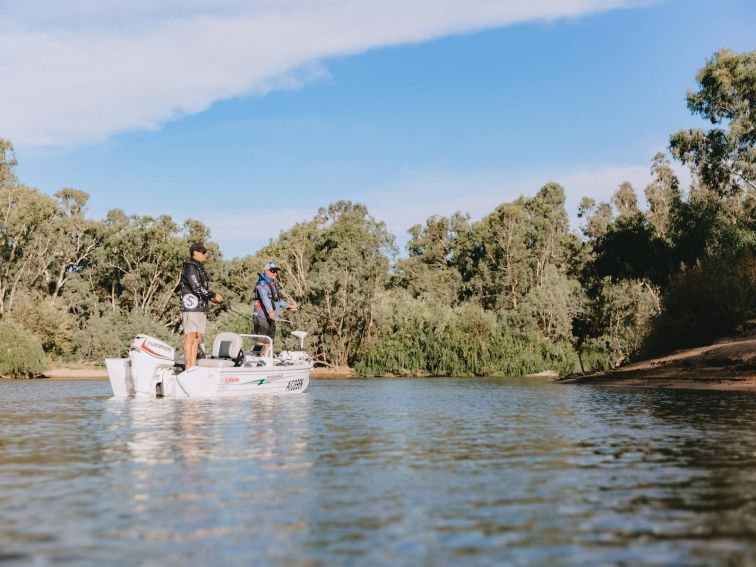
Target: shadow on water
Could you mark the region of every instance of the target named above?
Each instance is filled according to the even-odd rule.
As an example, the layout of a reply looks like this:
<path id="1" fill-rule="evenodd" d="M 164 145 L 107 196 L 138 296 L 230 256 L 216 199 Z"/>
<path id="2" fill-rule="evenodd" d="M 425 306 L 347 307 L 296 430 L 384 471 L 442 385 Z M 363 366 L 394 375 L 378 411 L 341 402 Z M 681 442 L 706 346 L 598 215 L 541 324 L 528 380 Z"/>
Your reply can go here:
<path id="1" fill-rule="evenodd" d="M 676 565 L 747 561 L 756 554 L 756 513 L 751 486 L 756 470 L 756 396 L 744 393 L 605 389 L 558 385 L 523 379 L 473 380 L 439 378 L 424 380 L 363 380 L 317 381 L 306 395 L 248 400 L 109 400 L 107 382 L 0 383 L 0 563 L 64 560 L 88 564 L 131 562 L 174 564 L 263 560 L 274 563 L 366 561 L 380 563 L 452 562 L 564 565 L 643 563 Z"/>

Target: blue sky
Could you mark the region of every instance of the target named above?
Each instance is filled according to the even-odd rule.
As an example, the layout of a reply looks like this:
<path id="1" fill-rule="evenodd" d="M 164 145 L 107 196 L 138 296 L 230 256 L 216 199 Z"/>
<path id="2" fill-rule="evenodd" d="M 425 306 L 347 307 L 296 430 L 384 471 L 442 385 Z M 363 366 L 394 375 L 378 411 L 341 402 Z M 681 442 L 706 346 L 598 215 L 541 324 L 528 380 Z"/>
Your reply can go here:
<path id="1" fill-rule="evenodd" d="M 742 0 L 631 2 L 591 0 L 540 0 L 513 12 L 483 1 L 438 0 L 438 14 L 430 16 L 425 2 L 360 2 L 356 0 L 324 0 L 318 14 L 292 0 L 292 12 L 280 13 L 269 1 L 167 2 L 159 13 L 147 3 L 112 0 L 112 13 L 80 0 L 67 16 L 41 19 L 14 0 L 0 0 L 0 47 L 16 49 L 20 55 L 2 75 L 33 83 L 27 91 L 0 96 L 0 136 L 15 141 L 21 180 L 48 193 L 69 185 L 91 193 L 90 213 L 98 218 L 113 207 L 140 214 L 172 214 L 176 219 L 197 218 L 208 224 L 226 257 L 250 253 L 295 222 L 337 199 L 360 200 L 403 241 L 406 229 L 431 215 L 463 210 L 478 218 L 501 202 L 532 193 L 550 179 L 564 184 L 571 213 L 582 194 L 606 199 L 624 178 L 643 191 L 651 155 L 665 148 L 670 132 L 699 123 L 685 108 L 684 91 L 694 87 L 694 75 L 718 47 L 740 51 L 755 49 L 756 4 Z M 230 44 L 227 52 L 195 44 L 214 33 Z"/>

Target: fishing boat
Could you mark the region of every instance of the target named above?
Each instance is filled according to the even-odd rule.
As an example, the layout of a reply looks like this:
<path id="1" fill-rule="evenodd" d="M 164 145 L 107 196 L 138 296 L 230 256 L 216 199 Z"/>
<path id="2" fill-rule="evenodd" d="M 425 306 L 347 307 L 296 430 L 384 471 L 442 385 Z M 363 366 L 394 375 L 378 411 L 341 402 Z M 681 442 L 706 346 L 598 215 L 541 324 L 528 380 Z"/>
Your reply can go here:
<path id="1" fill-rule="evenodd" d="M 127 358 L 106 358 L 106 365 L 114 398 L 146 397 L 191 398 L 226 397 L 243 397 L 272 394 L 292 394 L 306 391 L 314 361 L 304 350 L 304 339 L 308 334 L 303 331 L 295 331 L 291 333 L 299 340 L 299 351 L 283 351 L 274 356 L 272 339 L 264 335 L 242 334 L 227 332 L 218 333 L 213 342 L 211 356 L 198 359 L 197 365 L 187 370 L 175 360 L 175 349 L 163 341 L 147 335 L 140 334 L 132 341 Z M 245 350 L 245 340 L 251 347 Z"/>

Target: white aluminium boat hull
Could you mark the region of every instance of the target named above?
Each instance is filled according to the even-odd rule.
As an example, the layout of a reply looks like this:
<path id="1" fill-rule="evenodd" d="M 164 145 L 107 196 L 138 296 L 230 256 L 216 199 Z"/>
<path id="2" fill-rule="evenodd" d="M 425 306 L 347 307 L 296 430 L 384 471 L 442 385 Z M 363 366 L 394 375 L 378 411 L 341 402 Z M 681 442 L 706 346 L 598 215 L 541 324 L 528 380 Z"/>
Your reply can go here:
<path id="1" fill-rule="evenodd" d="M 254 351 L 246 353 L 242 350 L 242 337 L 268 341 L 270 353 L 273 346 L 270 337 L 258 335 L 238 335 L 234 333 L 219 333 L 214 342 L 214 357 L 198 360 L 198 365 L 186 371 L 180 371 L 174 361 L 175 349 L 166 343 L 148 335 L 138 335 L 131 343 L 128 358 L 110 358 L 105 360 L 114 397 L 120 398 L 139 397 L 205 398 L 210 397 L 244 397 L 263 394 L 281 395 L 305 392 L 309 385 L 309 378 L 313 365 L 312 359 L 303 351 L 283 351 L 277 358 L 269 354 L 264 357 L 256 355 Z M 219 354 L 222 345 L 230 348 L 236 343 L 236 353 L 223 359 Z"/>
<path id="2" fill-rule="evenodd" d="M 111 359 L 105 360 L 114 397 L 120 398 L 154 396 L 181 398 L 239 397 L 270 394 L 283 395 L 303 393 L 309 387 L 309 376 L 313 364 L 305 364 L 280 366 L 204 368 L 196 366 L 189 370 L 175 374 L 172 367 L 168 365 L 158 369 L 149 380 L 134 380 L 131 374 L 128 358 Z"/>
<path id="3" fill-rule="evenodd" d="M 260 394 L 291 394 L 304 392 L 309 385 L 309 376 L 312 366 L 291 367 L 287 367 L 229 368 L 213 369 L 196 367 L 176 375 L 171 392 L 164 391 L 164 395 L 176 397 L 241 397 Z"/>

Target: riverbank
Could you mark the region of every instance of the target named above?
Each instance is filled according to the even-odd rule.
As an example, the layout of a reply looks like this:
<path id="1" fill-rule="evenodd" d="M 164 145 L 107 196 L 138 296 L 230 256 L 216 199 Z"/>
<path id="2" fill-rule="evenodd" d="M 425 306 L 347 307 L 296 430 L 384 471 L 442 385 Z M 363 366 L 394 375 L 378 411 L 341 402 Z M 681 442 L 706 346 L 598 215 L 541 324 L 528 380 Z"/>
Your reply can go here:
<path id="1" fill-rule="evenodd" d="M 745 336 L 722 339 L 710 345 L 677 351 L 662 357 L 637 362 L 608 371 L 579 376 L 573 376 L 560 380 L 561 383 L 640 387 L 649 388 L 675 388 L 731 390 L 745 390 L 756 391 L 756 333 L 752 330 Z"/>
<path id="2" fill-rule="evenodd" d="M 106 368 L 98 366 L 81 366 L 59 366 L 50 368 L 44 372 L 43 378 L 58 380 L 107 379 L 108 377 Z M 311 379 L 320 379 L 351 378 L 357 375 L 351 368 L 314 368 L 311 374 Z"/>
<path id="3" fill-rule="evenodd" d="M 104 366 L 86 365 L 83 364 L 79 365 L 68 365 L 54 366 L 47 369 L 43 374 L 42 378 L 61 380 L 107 379 L 108 377 L 106 368 Z"/>
<path id="4" fill-rule="evenodd" d="M 609 371 L 569 377 L 558 381 L 562 383 L 625 386 L 652 388 L 682 388 L 756 391 L 756 325 L 751 325 L 746 336 L 723 339 L 711 345 L 677 351 L 665 356 L 637 362 Z M 49 368 L 44 374 L 45 378 L 56 380 L 108 379 L 105 367 L 85 365 L 67 365 Z M 353 369 L 319 367 L 312 370 L 311 379 L 353 378 L 357 375 Z M 556 373 L 546 372 L 533 376 L 553 379 Z"/>

